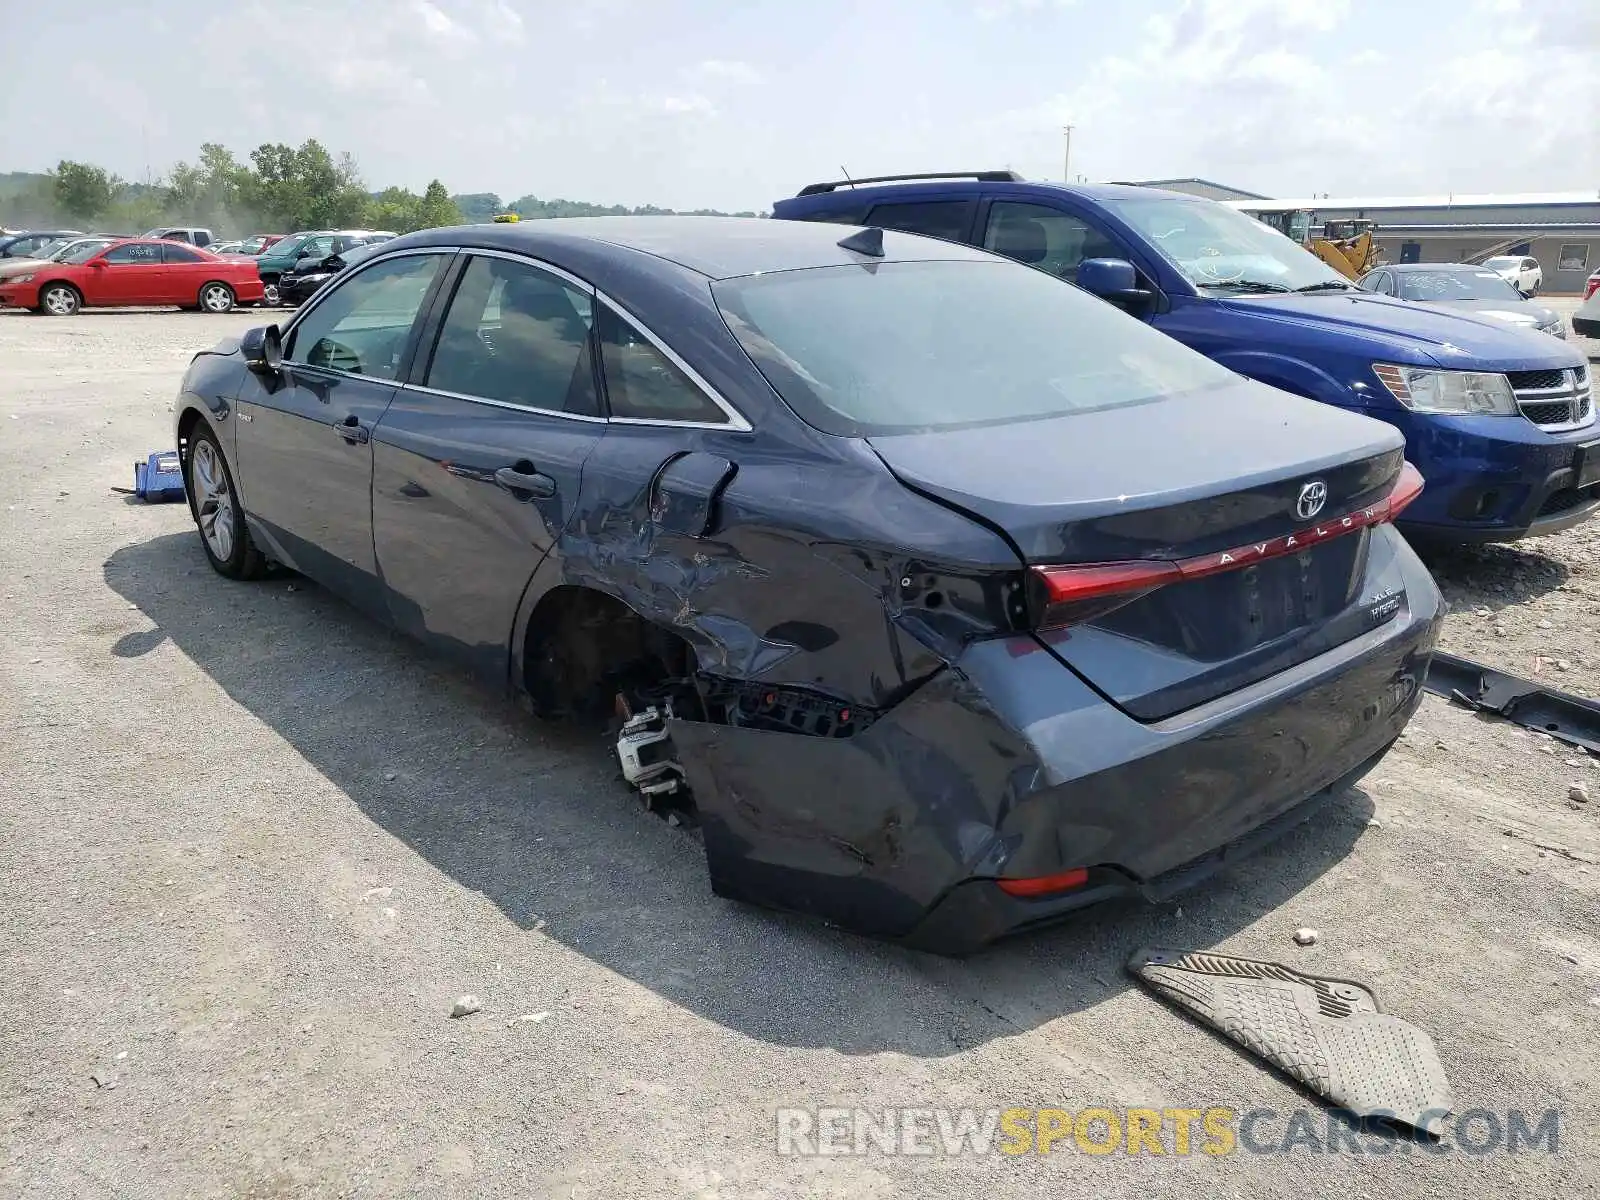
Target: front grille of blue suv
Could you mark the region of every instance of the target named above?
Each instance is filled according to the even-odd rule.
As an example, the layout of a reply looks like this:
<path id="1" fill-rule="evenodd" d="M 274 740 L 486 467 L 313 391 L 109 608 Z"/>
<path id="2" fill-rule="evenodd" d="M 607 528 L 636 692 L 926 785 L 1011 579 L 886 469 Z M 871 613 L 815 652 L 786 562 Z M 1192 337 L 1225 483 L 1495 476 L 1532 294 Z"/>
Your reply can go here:
<path id="1" fill-rule="evenodd" d="M 1535 331 L 1364 292 L 1298 244 L 1241 211 L 1198 197 L 1129 185 L 1070 185 L 1028 181 L 1006 170 L 818 182 L 773 205 L 774 218 L 890 228 L 974 245 L 1034 266 L 1104 298 L 1234 371 L 1283 390 L 1386 421 L 1405 434 L 1408 458 L 1422 471 L 1428 485 L 1401 525 L 1412 537 L 1455 542 L 1509 541 L 1570 528 L 1600 511 L 1600 437 L 1591 374 L 1577 348 Z"/>

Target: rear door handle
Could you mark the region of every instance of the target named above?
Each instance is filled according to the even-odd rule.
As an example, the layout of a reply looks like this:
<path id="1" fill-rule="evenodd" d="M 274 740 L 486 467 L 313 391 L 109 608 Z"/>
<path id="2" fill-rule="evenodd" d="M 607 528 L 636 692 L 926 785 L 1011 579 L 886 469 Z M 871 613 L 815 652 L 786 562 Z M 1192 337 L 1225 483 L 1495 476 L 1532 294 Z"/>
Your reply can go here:
<path id="1" fill-rule="evenodd" d="M 335 423 L 332 427 L 335 432 L 350 444 L 356 445 L 369 443 L 370 437 L 370 431 L 368 427 L 362 425 L 359 418 L 352 414 L 339 423 Z"/>
<path id="2" fill-rule="evenodd" d="M 496 483 L 519 499 L 547 499 L 556 496 L 557 486 L 554 479 L 537 471 L 531 463 L 519 463 L 514 467 L 501 468 L 494 473 Z"/>

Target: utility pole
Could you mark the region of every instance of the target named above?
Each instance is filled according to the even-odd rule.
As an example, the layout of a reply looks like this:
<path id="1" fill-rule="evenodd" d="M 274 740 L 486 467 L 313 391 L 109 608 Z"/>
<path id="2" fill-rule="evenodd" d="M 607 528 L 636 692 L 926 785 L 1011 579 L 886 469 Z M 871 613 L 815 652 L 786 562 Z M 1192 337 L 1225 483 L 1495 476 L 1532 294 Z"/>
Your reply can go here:
<path id="1" fill-rule="evenodd" d="M 1071 179 L 1070 159 L 1071 145 L 1071 137 L 1074 126 L 1069 124 L 1063 127 L 1064 137 L 1063 181 L 1070 183 Z"/>

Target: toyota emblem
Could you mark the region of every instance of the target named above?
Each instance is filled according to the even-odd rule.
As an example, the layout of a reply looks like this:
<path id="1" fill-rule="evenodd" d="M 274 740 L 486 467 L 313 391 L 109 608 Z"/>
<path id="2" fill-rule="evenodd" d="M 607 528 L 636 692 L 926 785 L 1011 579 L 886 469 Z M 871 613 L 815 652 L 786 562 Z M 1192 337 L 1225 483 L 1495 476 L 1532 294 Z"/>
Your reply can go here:
<path id="1" fill-rule="evenodd" d="M 1300 489 L 1296 505 L 1296 516 L 1303 520 L 1309 520 L 1315 517 L 1324 507 L 1327 497 L 1327 484 L 1321 480 L 1313 480 L 1303 484 Z"/>

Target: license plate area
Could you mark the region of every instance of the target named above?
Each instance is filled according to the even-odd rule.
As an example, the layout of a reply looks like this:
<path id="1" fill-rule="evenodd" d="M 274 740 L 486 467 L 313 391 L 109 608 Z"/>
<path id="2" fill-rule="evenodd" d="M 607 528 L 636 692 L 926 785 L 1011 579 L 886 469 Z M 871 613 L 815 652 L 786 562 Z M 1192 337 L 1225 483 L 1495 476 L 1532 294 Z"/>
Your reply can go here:
<path id="1" fill-rule="evenodd" d="M 1582 444 L 1578 447 L 1574 457 L 1574 468 L 1576 479 L 1575 487 L 1580 489 L 1600 482 L 1600 439 Z"/>

